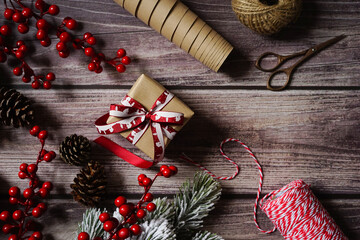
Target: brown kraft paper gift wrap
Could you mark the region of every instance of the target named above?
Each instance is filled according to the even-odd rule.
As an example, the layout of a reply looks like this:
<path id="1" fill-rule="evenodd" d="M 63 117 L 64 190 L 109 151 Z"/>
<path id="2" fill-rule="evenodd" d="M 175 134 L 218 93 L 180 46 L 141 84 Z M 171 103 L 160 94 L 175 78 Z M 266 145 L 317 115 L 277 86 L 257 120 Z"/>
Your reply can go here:
<path id="1" fill-rule="evenodd" d="M 199 19 L 197 15 L 190 10 L 179 0 L 113 0 L 135 16 L 173 42 L 208 67 L 217 73 L 234 48 L 221 36 L 215 31 L 210 28 L 210 31 L 214 34 L 207 34 L 195 22 Z M 217 44 L 210 41 L 213 38 L 224 44 Z M 196 50 L 192 49 L 193 44 Z M 201 52 L 196 53 L 200 48 Z M 205 46 L 201 45 L 205 42 Z"/>
<path id="2" fill-rule="evenodd" d="M 158 98 L 166 89 L 160 84 L 149 76 L 142 74 L 135 83 L 128 93 L 128 97 L 129 96 L 137 101 L 147 109 L 145 110 L 150 110 L 153 105 Z M 194 114 L 194 112 L 178 98 L 175 96 L 161 111 L 179 112 L 184 114 L 184 125 L 171 125 L 175 130 L 179 132 L 191 118 Z M 135 146 L 139 148 L 143 152 L 152 159 L 154 159 L 154 142 L 152 133 L 149 127 L 144 134 L 136 144 Z M 110 116 L 107 121 L 107 125 L 108 124 L 121 120 L 121 119 L 116 117 Z M 132 130 L 133 129 L 120 133 L 125 138 L 129 135 Z M 172 141 L 164 136 L 165 147 Z"/>

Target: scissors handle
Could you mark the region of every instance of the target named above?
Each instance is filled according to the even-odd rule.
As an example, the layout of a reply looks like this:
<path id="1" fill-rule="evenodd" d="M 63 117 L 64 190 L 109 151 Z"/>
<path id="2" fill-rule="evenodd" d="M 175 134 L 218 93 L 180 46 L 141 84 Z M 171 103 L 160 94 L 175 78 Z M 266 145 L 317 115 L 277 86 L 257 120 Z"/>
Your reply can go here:
<path id="1" fill-rule="evenodd" d="M 280 91 L 285 89 L 290 83 L 291 77 L 294 70 L 294 68 L 293 66 L 285 69 L 280 69 L 273 72 L 269 77 L 267 83 L 267 89 L 268 89 L 272 91 Z M 277 75 L 282 75 L 285 74 L 287 79 L 283 85 L 279 87 L 274 87 L 272 86 L 272 82 Z"/>
<path id="2" fill-rule="evenodd" d="M 267 52 L 263 54 L 257 59 L 255 65 L 259 70 L 267 72 L 271 72 L 275 70 L 283 64 L 284 62 L 288 57 L 289 56 L 284 56 L 271 52 Z M 277 64 L 271 68 L 266 68 L 262 66 L 262 61 L 266 58 L 270 57 L 272 56 L 276 58 L 277 58 Z"/>

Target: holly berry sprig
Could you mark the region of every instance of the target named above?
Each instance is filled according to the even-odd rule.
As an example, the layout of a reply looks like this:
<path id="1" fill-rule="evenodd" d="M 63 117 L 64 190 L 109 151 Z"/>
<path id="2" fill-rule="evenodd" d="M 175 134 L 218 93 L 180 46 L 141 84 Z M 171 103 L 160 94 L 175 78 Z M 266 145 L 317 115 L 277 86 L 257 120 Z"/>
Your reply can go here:
<path id="1" fill-rule="evenodd" d="M 40 201 L 47 198 L 53 188 L 53 184 L 48 181 L 41 183 L 37 175 L 38 165 L 43 162 L 51 162 L 56 156 L 55 151 L 48 151 L 44 149 L 45 141 L 48 135 L 48 131 L 42 130 L 38 126 L 34 126 L 30 131 L 30 135 L 37 136 L 41 144 L 41 149 L 39 152 L 36 162 L 32 164 L 22 163 L 19 168 L 20 170 L 17 176 L 21 179 L 29 179 L 29 188 L 27 188 L 21 193 L 20 187 L 14 186 L 9 189 L 9 204 L 23 206 L 19 209 L 12 212 L 5 210 L 0 213 L 0 220 L 6 223 L 2 226 L 2 232 L 5 234 L 11 234 L 8 238 L 8 240 L 42 240 L 43 236 L 41 232 L 37 228 L 36 222 L 28 218 L 32 217 L 37 218 L 41 217 L 47 209 L 47 205 L 43 202 Z"/>
<path id="2" fill-rule="evenodd" d="M 124 217 L 121 223 L 116 217 L 111 217 L 109 213 L 105 212 L 99 215 L 99 219 L 103 224 L 103 229 L 110 234 L 108 240 L 124 240 L 132 236 L 136 236 L 140 234 L 142 230 L 139 224 L 141 223 L 148 212 L 152 212 L 156 210 L 156 206 L 153 202 L 153 195 L 149 191 L 152 185 L 159 176 L 164 176 L 165 178 L 169 178 L 174 175 L 177 174 L 178 170 L 175 166 L 169 166 L 163 165 L 153 179 L 149 178 L 144 174 L 140 174 L 138 177 L 138 181 L 140 186 L 144 187 L 144 193 L 141 198 L 136 205 L 132 203 L 128 203 L 126 198 L 124 196 L 120 196 L 115 199 L 114 203 L 117 208 L 119 208 L 119 213 Z M 86 232 L 81 232 L 78 236 L 78 240 L 90 240 L 90 235 Z M 96 237 L 91 240 L 106 240 L 100 237 Z"/>
<path id="3" fill-rule="evenodd" d="M 79 50 L 83 50 L 85 55 L 91 57 L 91 61 L 88 65 L 88 70 L 97 73 L 103 72 L 102 61 L 112 66 L 119 72 L 122 73 L 126 71 L 125 65 L 131 64 L 131 59 L 126 55 L 126 51 L 120 48 L 114 58 L 108 58 L 102 53 L 96 53 L 93 47 L 97 41 L 93 34 L 88 32 L 84 34 L 82 39 L 73 37 L 67 30 L 76 30 L 78 24 L 76 20 L 70 17 L 65 17 L 59 26 L 54 26 L 47 21 L 44 17 L 48 15 L 54 16 L 59 14 L 60 10 L 57 5 L 50 5 L 42 0 L 37 0 L 34 5 L 38 12 L 35 12 L 30 8 L 24 5 L 21 0 L 4 0 L 5 9 L 4 14 L 5 19 L 12 21 L 18 24 L 17 29 L 21 34 L 25 34 L 29 32 L 29 25 L 32 18 L 36 19 L 36 26 L 37 30 L 36 37 L 42 46 L 47 47 L 51 46 L 51 40 L 49 36 L 49 31 L 54 30 L 59 41 L 55 46 L 61 58 L 67 58 L 70 54 L 70 47 Z M 36 75 L 31 67 L 24 61 L 28 48 L 23 41 L 19 40 L 14 47 L 6 43 L 5 37 L 10 37 L 12 32 L 9 25 L 3 25 L 0 28 L 1 37 L 0 35 L 0 62 L 5 62 L 7 59 L 7 55 L 14 55 L 22 64 L 18 67 L 14 68 L 13 73 L 17 76 L 22 76 L 22 81 L 26 83 L 32 82 L 31 86 L 35 89 L 42 87 L 49 90 L 52 86 L 51 82 L 55 80 L 55 74 L 51 72 L 46 75 Z"/>

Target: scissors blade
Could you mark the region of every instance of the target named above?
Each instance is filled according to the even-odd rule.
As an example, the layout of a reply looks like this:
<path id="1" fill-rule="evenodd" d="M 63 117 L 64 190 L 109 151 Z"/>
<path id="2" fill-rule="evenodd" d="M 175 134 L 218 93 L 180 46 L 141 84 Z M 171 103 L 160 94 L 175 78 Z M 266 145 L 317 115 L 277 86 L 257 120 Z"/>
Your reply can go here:
<path id="1" fill-rule="evenodd" d="M 343 33 L 342 35 L 340 35 L 329 40 L 324 42 L 317 45 L 310 49 L 314 52 L 316 51 L 317 52 L 323 50 L 325 48 L 338 42 L 346 37 Z"/>

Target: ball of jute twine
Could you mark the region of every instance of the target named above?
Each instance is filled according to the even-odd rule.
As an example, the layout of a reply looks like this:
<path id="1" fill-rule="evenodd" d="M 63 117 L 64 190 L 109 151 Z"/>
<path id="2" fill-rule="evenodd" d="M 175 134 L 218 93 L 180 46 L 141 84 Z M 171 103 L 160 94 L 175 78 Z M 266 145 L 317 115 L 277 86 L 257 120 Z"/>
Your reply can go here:
<path id="1" fill-rule="evenodd" d="M 302 0 L 232 0 L 232 7 L 239 19 L 244 25 L 257 32 L 266 35 L 270 35 L 278 32 L 284 27 L 291 23 L 296 21 L 301 12 L 302 8 Z"/>

